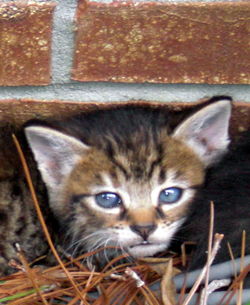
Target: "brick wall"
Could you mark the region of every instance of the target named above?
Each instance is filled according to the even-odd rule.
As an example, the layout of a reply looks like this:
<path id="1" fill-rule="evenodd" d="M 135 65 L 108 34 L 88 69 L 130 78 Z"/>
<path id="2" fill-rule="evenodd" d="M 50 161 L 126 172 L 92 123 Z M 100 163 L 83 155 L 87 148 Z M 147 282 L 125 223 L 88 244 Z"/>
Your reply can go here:
<path id="1" fill-rule="evenodd" d="M 25 99 L 109 102 L 130 100 L 171 101 L 179 101 L 192 102 L 211 95 L 220 94 L 232 95 L 236 100 L 250 102 L 250 1 L 219 1 L 204 0 L 200 1 L 139 1 L 135 3 L 122 1 L 85 2 L 84 0 L 24 1 L 0 1 L 0 100 L 13 99 Z"/>

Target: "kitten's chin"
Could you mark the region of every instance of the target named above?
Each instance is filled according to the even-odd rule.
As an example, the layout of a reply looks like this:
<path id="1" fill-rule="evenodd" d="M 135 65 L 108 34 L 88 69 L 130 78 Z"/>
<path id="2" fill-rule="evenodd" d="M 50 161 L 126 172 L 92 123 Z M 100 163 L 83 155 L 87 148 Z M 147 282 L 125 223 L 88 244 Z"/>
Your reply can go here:
<path id="1" fill-rule="evenodd" d="M 133 246 L 132 246 L 127 249 L 130 255 L 136 258 L 143 257 L 152 256 L 159 252 L 164 251 L 167 247 L 167 245 L 163 244 L 141 244 Z"/>

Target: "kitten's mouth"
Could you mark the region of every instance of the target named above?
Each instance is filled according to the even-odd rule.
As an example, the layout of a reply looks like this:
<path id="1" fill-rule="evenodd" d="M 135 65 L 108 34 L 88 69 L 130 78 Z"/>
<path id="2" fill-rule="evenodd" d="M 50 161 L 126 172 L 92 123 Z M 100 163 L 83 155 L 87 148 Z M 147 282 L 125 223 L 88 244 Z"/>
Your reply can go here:
<path id="1" fill-rule="evenodd" d="M 150 242 L 145 241 L 143 242 L 138 244 L 132 245 L 128 248 L 128 252 L 134 257 L 141 257 L 152 256 L 161 251 L 165 250 L 166 246 L 163 244 L 150 243 Z"/>
<path id="2" fill-rule="evenodd" d="M 143 241 L 143 242 L 130 246 L 130 248 L 132 248 L 140 246 L 144 246 L 155 245 L 147 241 Z"/>

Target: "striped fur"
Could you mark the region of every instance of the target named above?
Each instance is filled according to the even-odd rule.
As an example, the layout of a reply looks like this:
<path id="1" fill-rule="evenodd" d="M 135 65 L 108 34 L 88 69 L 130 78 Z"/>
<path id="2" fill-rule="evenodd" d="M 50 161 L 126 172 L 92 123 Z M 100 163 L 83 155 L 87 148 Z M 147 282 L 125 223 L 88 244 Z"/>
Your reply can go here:
<path id="1" fill-rule="evenodd" d="M 113 109 L 93 111 L 60 121 L 32 121 L 25 125 L 25 133 L 42 179 L 34 179 L 36 185 L 40 190 L 39 195 L 44 213 L 56 243 L 73 256 L 105 247 L 106 249 L 94 258 L 104 263 L 120 252 L 128 252 L 132 257 L 151 256 L 168 248 L 181 226 L 187 218 L 198 189 L 203 185 L 207 167 L 214 163 L 226 152 L 228 143 L 228 124 L 231 108 L 229 99 L 223 99 L 215 103 L 206 105 L 183 121 L 182 114 L 167 111 L 166 108 L 142 106 L 118 106 Z M 39 243 L 44 244 L 39 225 L 34 226 L 38 221 L 30 204 L 25 211 L 14 207 L 17 224 L 24 219 L 25 227 L 21 230 L 13 228 L 3 236 L 5 247 L 1 256 L 3 262 L 0 267 L 3 272 L 11 271 L 3 265 L 11 258 L 15 258 L 13 241 L 20 243 L 31 259 L 46 252 L 46 246 L 39 248 Z M 16 180 L 20 190 L 15 204 L 25 204 L 27 196 L 26 186 L 20 176 Z M 104 207 L 98 200 L 98 196 L 109 193 L 119 199 L 114 206 Z M 179 197 L 171 203 L 162 202 L 164 191 L 173 188 L 179 189 Z M 0 206 L 0 217 L 13 204 L 3 191 L 1 197 L 5 209 Z M 0 234 L 7 227 L 2 223 L 0 227 Z M 43 188 L 43 181 L 47 190 L 47 195 Z M 4 248 L 0 241 L 0 249 Z M 107 248 L 111 245 L 114 249 Z M 32 252 L 32 248 L 38 250 Z"/>

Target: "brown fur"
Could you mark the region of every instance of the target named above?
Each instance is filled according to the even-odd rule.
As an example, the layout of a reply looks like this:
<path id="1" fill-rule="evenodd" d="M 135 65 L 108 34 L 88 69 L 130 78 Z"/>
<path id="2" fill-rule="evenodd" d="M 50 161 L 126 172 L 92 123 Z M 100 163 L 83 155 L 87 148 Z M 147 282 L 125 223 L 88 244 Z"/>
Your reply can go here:
<path id="1" fill-rule="evenodd" d="M 18 261 L 16 251 L 15 244 L 19 243 L 22 249 L 24 249 L 28 260 L 31 261 L 48 252 L 48 247 L 34 210 L 30 194 L 25 183 L 21 177 L 18 181 L 13 177 L 8 177 L 8 179 L 0 183 L 0 259 L 0 273 L 5 273 L 14 272 L 13 268 L 8 267 L 8 264 L 11 259 Z"/>

